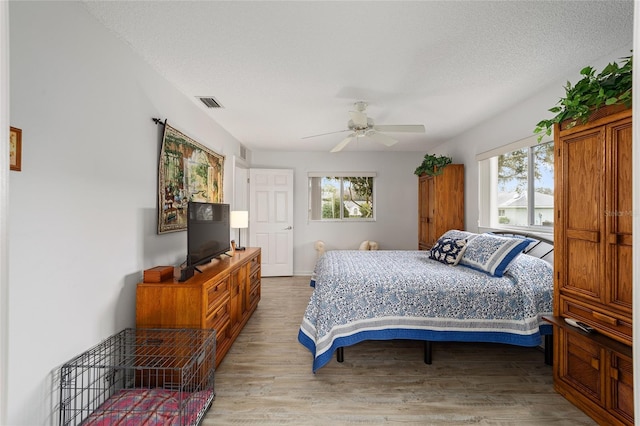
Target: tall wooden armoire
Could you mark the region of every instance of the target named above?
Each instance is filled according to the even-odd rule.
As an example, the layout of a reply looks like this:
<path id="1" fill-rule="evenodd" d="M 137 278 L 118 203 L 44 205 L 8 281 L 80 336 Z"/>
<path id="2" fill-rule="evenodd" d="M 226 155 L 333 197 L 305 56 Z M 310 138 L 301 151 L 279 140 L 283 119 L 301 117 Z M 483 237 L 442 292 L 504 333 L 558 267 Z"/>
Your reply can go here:
<path id="1" fill-rule="evenodd" d="M 434 176 L 424 174 L 419 177 L 418 206 L 418 249 L 427 250 L 431 248 L 442 234 L 451 229 L 464 230 L 464 164 L 451 164 L 444 167 L 441 174 Z"/>
<path id="2" fill-rule="evenodd" d="M 554 386 L 557 391 L 601 424 L 618 425 L 632 425 L 634 421 L 633 402 L 632 333 L 632 110 L 627 110 L 593 118 L 588 123 L 568 129 L 555 126 L 555 189 L 554 316 L 551 320 L 554 325 Z M 564 318 L 570 318 L 586 324 L 594 329 L 590 334 L 567 324 Z"/>

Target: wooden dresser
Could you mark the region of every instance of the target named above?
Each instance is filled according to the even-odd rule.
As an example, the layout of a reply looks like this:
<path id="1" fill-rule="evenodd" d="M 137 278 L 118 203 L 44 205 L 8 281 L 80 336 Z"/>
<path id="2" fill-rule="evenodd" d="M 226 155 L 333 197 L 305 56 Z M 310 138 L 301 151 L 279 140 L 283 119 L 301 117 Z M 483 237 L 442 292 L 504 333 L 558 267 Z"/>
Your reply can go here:
<path id="1" fill-rule="evenodd" d="M 136 327 L 141 328 L 213 328 L 216 332 L 216 368 L 256 308 L 260 299 L 261 285 L 261 248 L 248 248 L 244 251 L 236 251 L 233 257 L 225 257 L 197 267 L 203 272 L 196 272 L 193 277 L 184 282 L 180 282 L 175 278 L 159 283 L 141 283 L 137 284 L 136 313 Z"/>
<path id="2" fill-rule="evenodd" d="M 549 319 L 554 325 L 554 385 L 555 389 L 601 424 L 616 425 L 630 425 L 634 423 L 633 398 L 632 335 L 632 111 L 630 109 L 593 119 L 590 123 L 566 129 L 555 126 L 555 188 L 554 317 Z M 563 320 L 568 317 L 582 322 L 595 329 L 594 333 L 586 333 L 569 325 Z"/>
<path id="3" fill-rule="evenodd" d="M 431 176 L 424 174 L 419 177 L 418 196 L 418 250 L 427 250 L 431 248 L 442 234 L 451 229 L 464 230 L 464 164 L 450 164 L 443 168 L 442 174 L 435 176 Z"/>

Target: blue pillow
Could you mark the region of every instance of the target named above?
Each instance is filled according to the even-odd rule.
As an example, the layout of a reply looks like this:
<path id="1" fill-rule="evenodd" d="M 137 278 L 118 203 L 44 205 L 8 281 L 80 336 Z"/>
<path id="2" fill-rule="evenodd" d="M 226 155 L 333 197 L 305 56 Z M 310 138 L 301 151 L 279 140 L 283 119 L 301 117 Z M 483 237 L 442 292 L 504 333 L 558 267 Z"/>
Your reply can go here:
<path id="1" fill-rule="evenodd" d="M 451 266 L 457 265 L 463 254 L 467 243 L 466 239 L 456 239 L 444 237 L 441 237 L 430 250 L 430 258 Z"/>
<path id="2" fill-rule="evenodd" d="M 529 239 L 505 237 L 489 234 L 481 234 L 474 238 L 468 242 L 459 264 L 484 272 L 497 277 L 502 277 L 514 260 L 533 240 Z"/>

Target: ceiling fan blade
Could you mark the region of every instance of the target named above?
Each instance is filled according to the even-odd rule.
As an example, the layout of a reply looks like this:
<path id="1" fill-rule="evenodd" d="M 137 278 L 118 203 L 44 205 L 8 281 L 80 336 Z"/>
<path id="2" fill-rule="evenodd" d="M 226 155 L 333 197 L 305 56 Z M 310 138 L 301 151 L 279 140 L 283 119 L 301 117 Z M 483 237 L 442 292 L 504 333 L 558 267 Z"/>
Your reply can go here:
<path id="1" fill-rule="evenodd" d="M 316 137 L 328 135 L 337 133 L 341 133 L 349 131 L 349 129 L 344 129 L 346 130 L 343 130 L 332 132 L 325 133 L 302 137 L 301 139 L 313 138 Z"/>
<path id="2" fill-rule="evenodd" d="M 340 151 L 355 137 L 355 133 L 353 133 L 344 139 L 329 152 L 333 152 L 332 153 Z"/>
<path id="3" fill-rule="evenodd" d="M 370 131 L 365 134 L 370 137 L 376 141 L 381 143 L 387 146 L 391 146 L 399 142 L 395 139 L 389 136 L 382 133 L 379 133 L 375 131 Z"/>
<path id="4" fill-rule="evenodd" d="M 421 133 L 425 133 L 425 125 L 374 125 L 374 129 L 378 131 L 391 132 L 404 132 Z"/>
<path id="5" fill-rule="evenodd" d="M 356 128 L 366 128 L 367 126 L 367 117 L 366 113 L 359 111 L 349 111 L 349 113 L 354 124 Z"/>

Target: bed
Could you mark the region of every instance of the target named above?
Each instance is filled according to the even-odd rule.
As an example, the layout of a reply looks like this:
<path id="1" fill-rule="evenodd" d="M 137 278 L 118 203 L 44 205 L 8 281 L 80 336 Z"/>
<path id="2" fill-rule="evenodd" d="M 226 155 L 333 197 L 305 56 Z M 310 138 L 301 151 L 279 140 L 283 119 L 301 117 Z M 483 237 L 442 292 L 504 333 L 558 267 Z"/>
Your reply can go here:
<path id="1" fill-rule="evenodd" d="M 442 236 L 431 251 L 410 251 L 390 250 L 374 251 L 340 250 L 328 251 L 318 259 L 311 281 L 313 291 L 299 330 L 298 341 L 313 354 L 312 371 L 316 371 L 330 361 L 336 350 L 339 362 L 343 360 L 343 348 L 367 340 L 411 339 L 425 341 L 425 363 L 431 363 L 432 341 L 488 342 L 527 346 L 540 346 L 545 336 L 545 362 L 551 363 L 551 326 L 541 318 L 552 313 L 553 294 L 552 241 L 528 235 L 501 235 L 493 233 L 477 234 L 453 229 Z"/>

